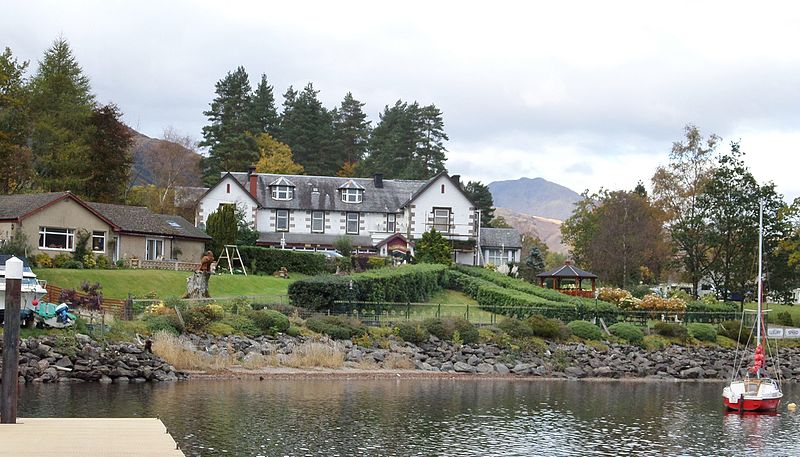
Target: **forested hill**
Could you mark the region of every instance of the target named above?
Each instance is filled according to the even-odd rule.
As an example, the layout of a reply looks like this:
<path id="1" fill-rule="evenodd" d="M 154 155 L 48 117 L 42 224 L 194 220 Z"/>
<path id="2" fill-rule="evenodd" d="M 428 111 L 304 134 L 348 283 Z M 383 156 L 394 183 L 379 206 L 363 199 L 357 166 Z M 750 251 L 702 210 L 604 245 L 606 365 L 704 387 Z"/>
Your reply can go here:
<path id="1" fill-rule="evenodd" d="M 490 183 L 488 187 L 492 194 L 494 206 L 510 209 L 515 212 L 563 221 L 571 215 L 575 204 L 580 198 L 579 194 L 568 188 L 541 178 L 521 178 L 516 180 L 498 181 Z"/>
<path id="2" fill-rule="evenodd" d="M 180 167 L 175 167 L 182 175 L 178 184 L 184 186 L 200 186 L 202 179 L 199 163 L 201 156 L 195 152 L 176 142 L 161 139 L 151 138 L 130 128 L 132 136 L 132 143 L 130 147 L 133 160 L 130 176 L 132 185 L 159 185 L 158 172 L 160 168 L 163 172 L 164 162 L 168 161 L 185 165 Z"/>

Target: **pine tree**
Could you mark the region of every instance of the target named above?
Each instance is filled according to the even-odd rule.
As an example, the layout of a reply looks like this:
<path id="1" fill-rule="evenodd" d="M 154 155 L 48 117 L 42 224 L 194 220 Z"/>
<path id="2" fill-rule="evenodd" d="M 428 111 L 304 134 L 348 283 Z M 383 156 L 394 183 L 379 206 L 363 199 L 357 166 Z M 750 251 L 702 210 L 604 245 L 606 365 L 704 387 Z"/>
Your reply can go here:
<path id="1" fill-rule="evenodd" d="M 273 90 L 273 86 L 269 85 L 265 74 L 262 74 L 261 79 L 252 97 L 250 110 L 250 114 L 254 127 L 252 134 L 267 133 L 274 137 L 279 135 L 280 119 L 275 104 Z"/>
<path id="2" fill-rule="evenodd" d="M 206 223 L 206 233 L 212 237 L 211 248 L 218 259 L 225 245 L 230 245 L 235 244 L 238 227 L 234 205 L 230 204 L 228 205 L 221 205 L 218 210 L 210 214 Z"/>
<path id="3" fill-rule="evenodd" d="M 469 181 L 465 187 L 465 191 L 472 201 L 481 212 L 480 222 L 482 227 L 489 227 L 494 217 L 493 197 L 488 187 L 479 181 Z"/>
<path id="4" fill-rule="evenodd" d="M 306 173 L 313 175 L 334 175 L 341 165 L 341 161 L 335 156 L 332 119 L 331 113 L 323 107 L 317 97 L 318 91 L 314 90 L 311 82 L 301 92 L 297 93 L 290 87 L 285 96 L 284 111 L 281 121 L 281 133 L 280 140 L 289 145 L 293 153 L 295 161 L 304 167 Z"/>
<path id="5" fill-rule="evenodd" d="M 90 155 L 89 138 L 91 131 L 90 119 L 94 105 L 94 97 L 90 90 L 89 78 L 84 75 L 67 42 L 63 39 L 57 39 L 45 53 L 36 74 L 32 80 L 30 105 L 33 122 L 32 147 L 35 168 L 38 174 L 38 187 L 46 191 L 72 190 L 82 195 L 89 177 Z"/>
<path id="6" fill-rule="evenodd" d="M 113 203 L 122 201 L 133 159 L 130 149 L 132 142 L 132 133 L 121 121 L 122 114 L 116 105 L 110 104 L 94 110 L 90 120 L 93 129 L 90 140 L 91 151 L 89 165 L 89 175 L 84 192 L 84 196 L 93 201 Z"/>
<path id="7" fill-rule="evenodd" d="M 336 141 L 337 152 L 342 165 L 345 163 L 355 164 L 361 161 L 365 157 L 369 140 L 371 121 L 366 121 L 366 115 L 362 109 L 365 104 L 356 100 L 349 91 L 345 96 L 338 110 L 335 111 L 334 126 L 334 133 Z"/>
<path id="8" fill-rule="evenodd" d="M 210 105 L 210 110 L 204 112 L 211 123 L 203 128 L 204 139 L 199 145 L 209 147 L 209 156 L 203 160 L 203 178 L 205 184 L 212 185 L 217 182 L 221 171 L 245 171 L 258 160 L 258 154 L 254 139 L 251 133 L 257 129 L 252 114 L 252 99 L 251 88 L 246 70 L 240 66 L 234 72 L 230 72 L 216 84 L 216 97 Z"/>
<path id="9" fill-rule="evenodd" d="M 6 48 L 0 56 L 0 194 L 6 194 L 20 192 L 26 190 L 31 186 L 33 177 L 33 160 L 32 153 L 27 144 L 27 140 L 30 134 L 30 122 L 28 106 L 28 90 L 24 74 L 29 62 L 20 62 L 14 58 L 10 49 Z"/>
<path id="10" fill-rule="evenodd" d="M 450 244 L 441 234 L 432 228 L 430 231 L 423 233 L 421 239 L 416 242 L 415 254 L 417 262 L 422 263 L 438 263 L 448 265 L 452 263 L 452 250 Z"/>
<path id="11" fill-rule="evenodd" d="M 444 125 L 442 117 L 442 112 L 434 105 L 429 105 L 420 108 L 417 112 L 416 124 L 418 139 L 415 154 L 415 161 L 422 165 L 425 174 L 424 178 L 429 178 L 441 172 L 446 170 L 444 163 L 446 162 L 446 149 L 443 143 L 449 139 L 444 130 Z"/>

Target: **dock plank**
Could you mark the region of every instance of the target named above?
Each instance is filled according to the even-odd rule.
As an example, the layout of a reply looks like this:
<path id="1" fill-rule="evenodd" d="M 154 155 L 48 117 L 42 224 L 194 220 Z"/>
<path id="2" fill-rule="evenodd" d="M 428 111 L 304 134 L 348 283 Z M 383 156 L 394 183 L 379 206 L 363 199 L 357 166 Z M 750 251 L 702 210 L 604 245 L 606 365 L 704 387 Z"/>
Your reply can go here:
<path id="1" fill-rule="evenodd" d="M 185 457 L 182 451 L 177 449 L 176 443 L 162 422 L 155 418 L 18 418 L 16 424 L 0 424 L 0 456 L 30 457 L 73 457 Z"/>

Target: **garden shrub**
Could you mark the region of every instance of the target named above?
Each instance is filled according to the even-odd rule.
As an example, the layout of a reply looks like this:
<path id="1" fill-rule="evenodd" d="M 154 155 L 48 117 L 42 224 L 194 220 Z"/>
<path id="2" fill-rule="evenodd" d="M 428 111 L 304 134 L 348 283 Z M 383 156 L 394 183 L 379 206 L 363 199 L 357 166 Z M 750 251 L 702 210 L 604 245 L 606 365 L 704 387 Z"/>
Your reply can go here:
<path id="1" fill-rule="evenodd" d="M 396 268 L 387 268 L 369 271 L 348 276 L 322 275 L 297 281 L 289 285 L 288 292 L 293 305 L 313 309 L 334 309 L 336 301 L 345 302 L 353 301 L 360 302 L 424 302 L 431 295 L 441 289 L 447 278 L 447 266 L 425 264 L 427 265 L 406 265 Z"/>
<path id="2" fill-rule="evenodd" d="M 213 321 L 203 309 L 205 307 L 195 307 L 187 310 L 185 314 L 183 315 L 185 324 L 186 330 L 193 333 L 200 333 L 204 331 L 205 327 Z"/>
<path id="3" fill-rule="evenodd" d="M 63 263 L 62 268 L 69 269 L 83 269 L 84 267 L 83 263 L 79 261 L 75 260 L 68 260 Z"/>
<path id="4" fill-rule="evenodd" d="M 64 268 L 64 264 L 69 261 L 73 260 L 72 256 L 69 254 L 63 252 L 58 254 L 52 259 L 52 263 L 54 268 Z"/>
<path id="5" fill-rule="evenodd" d="M 644 337 L 643 331 L 637 325 L 621 322 L 612 325 L 608 328 L 610 333 L 630 343 L 635 344 L 641 343 Z"/>
<path id="6" fill-rule="evenodd" d="M 417 344 L 427 341 L 429 334 L 428 330 L 419 322 L 404 321 L 399 323 L 396 327 L 396 334 L 404 341 Z"/>
<path id="7" fill-rule="evenodd" d="M 83 256 L 82 261 L 84 268 L 88 269 L 92 269 L 96 268 L 97 264 L 96 260 L 93 254 L 92 253 L 88 253 Z"/>
<path id="8" fill-rule="evenodd" d="M 366 329 L 360 321 L 356 319 L 339 316 L 319 316 L 317 317 L 312 317 L 306 320 L 306 326 L 314 332 L 326 334 L 334 339 L 349 339 L 355 336 L 359 336 L 366 333 Z"/>
<path id="9" fill-rule="evenodd" d="M 584 320 L 576 320 L 568 323 L 567 325 L 571 330 L 574 335 L 584 339 L 593 340 L 599 340 L 603 337 L 600 328 L 596 325 Z"/>
<path id="10" fill-rule="evenodd" d="M 34 261 L 36 265 L 40 268 L 53 268 L 53 261 L 49 255 L 41 253 L 34 257 Z"/>
<path id="11" fill-rule="evenodd" d="M 516 338 L 533 336 L 533 330 L 529 324 L 524 321 L 512 317 L 502 320 L 498 325 L 498 327 L 507 334 L 512 337 Z"/>
<path id="12" fill-rule="evenodd" d="M 431 334 L 443 340 L 447 340 L 452 341 L 457 331 L 462 343 L 467 344 L 471 344 L 476 343 L 479 339 L 479 333 L 476 327 L 464 318 L 458 317 L 446 317 L 442 318 L 430 318 L 423 321 L 422 326 Z"/>
<path id="13" fill-rule="evenodd" d="M 215 336 L 225 336 L 233 334 L 235 332 L 234 328 L 229 325 L 222 322 L 211 322 L 204 329 L 206 332 Z"/>
<path id="14" fill-rule="evenodd" d="M 643 338 L 642 345 L 646 350 L 651 351 L 662 350 L 670 345 L 669 341 L 660 335 L 648 335 Z"/>
<path id="15" fill-rule="evenodd" d="M 779 325 L 788 326 L 793 326 L 793 320 L 791 314 L 787 311 L 776 313 L 775 318 L 775 323 Z"/>
<path id="16" fill-rule="evenodd" d="M 149 314 L 144 317 L 143 321 L 145 324 L 149 333 L 154 334 L 160 331 L 165 331 L 177 336 L 181 333 L 180 329 L 176 327 L 175 323 L 168 315 L 156 314 Z"/>
<path id="17" fill-rule="evenodd" d="M 388 266 L 391 264 L 391 260 L 389 257 L 373 256 L 369 256 L 367 259 L 367 264 L 366 266 L 368 270 L 383 268 Z"/>
<path id="18" fill-rule="evenodd" d="M 227 315 L 224 319 L 219 322 L 231 326 L 236 334 L 251 336 L 256 336 L 261 335 L 262 331 L 253 320 L 243 315 Z"/>
<path id="19" fill-rule="evenodd" d="M 737 320 L 729 320 L 721 323 L 719 327 L 718 334 L 739 342 L 741 343 L 745 343 L 751 338 L 751 329 L 747 327 L 741 328 L 741 336 L 740 331 L 741 321 Z"/>
<path id="20" fill-rule="evenodd" d="M 689 323 L 687 326 L 689 334 L 694 338 L 698 340 L 703 341 L 715 342 L 717 337 L 715 326 L 711 324 L 701 323 Z"/>
<path id="21" fill-rule="evenodd" d="M 245 265 L 255 266 L 257 271 L 268 275 L 285 267 L 290 273 L 298 273 L 308 275 L 317 275 L 325 272 L 325 256 L 318 253 L 286 250 L 253 246 L 239 246 L 239 251 Z"/>
<path id="22" fill-rule="evenodd" d="M 534 314 L 526 319 L 526 323 L 530 326 L 533 332 L 533 335 L 543 338 L 556 339 L 562 339 L 568 337 L 571 332 L 561 321 L 554 319 L 550 319 L 538 314 Z"/>
<path id="23" fill-rule="evenodd" d="M 681 324 L 673 322 L 666 322 L 662 321 L 658 322 L 654 325 L 654 331 L 658 334 L 665 337 L 670 338 L 677 338 L 681 340 L 686 340 L 689 335 L 688 329 Z"/>
<path id="24" fill-rule="evenodd" d="M 301 328 L 295 325 L 290 325 L 286 332 L 287 335 L 293 337 L 297 337 L 301 335 Z"/>
<path id="25" fill-rule="evenodd" d="M 273 310 L 262 310 L 258 311 L 248 312 L 247 317 L 253 321 L 254 325 L 264 333 L 273 335 L 277 333 L 283 333 L 287 331 L 290 325 L 288 317 L 280 312 Z"/>
<path id="26" fill-rule="evenodd" d="M 106 256 L 101 254 L 96 257 L 96 267 L 102 269 L 107 269 L 112 268 L 113 264 L 110 259 Z"/>

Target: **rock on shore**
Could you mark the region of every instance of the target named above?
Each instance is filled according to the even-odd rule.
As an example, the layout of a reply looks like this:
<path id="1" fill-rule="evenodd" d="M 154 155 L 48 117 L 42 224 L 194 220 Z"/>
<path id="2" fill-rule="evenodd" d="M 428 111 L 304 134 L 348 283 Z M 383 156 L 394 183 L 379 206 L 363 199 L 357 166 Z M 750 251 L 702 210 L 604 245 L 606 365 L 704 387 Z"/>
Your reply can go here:
<path id="1" fill-rule="evenodd" d="M 174 381 L 186 377 L 183 373 L 179 372 L 160 358 L 151 353 L 147 353 L 138 345 L 131 343 L 119 343 L 104 345 L 85 335 L 78 334 L 73 338 L 66 336 L 56 336 L 34 337 L 22 340 L 20 344 L 19 383 L 78 383 L 82 382 L 119 383 L 135 383 L 169 381 Z"/>

